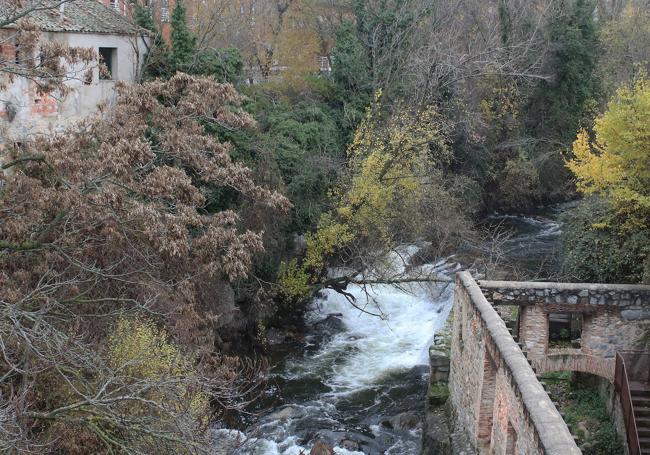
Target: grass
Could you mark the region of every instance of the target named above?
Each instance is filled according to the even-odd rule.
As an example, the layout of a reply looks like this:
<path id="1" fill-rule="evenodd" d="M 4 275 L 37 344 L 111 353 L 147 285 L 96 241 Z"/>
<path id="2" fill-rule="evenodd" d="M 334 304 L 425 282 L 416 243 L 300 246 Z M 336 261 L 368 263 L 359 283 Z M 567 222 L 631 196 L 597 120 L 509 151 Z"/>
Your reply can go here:
<path id="1" fill-rule="evenodd" d="M 564 413 L 566 422 L 572 433 L 578 438 L 577 443 L 581 448 L 584 455 L 611 455 L 624 453 L 621 440 L 616 431 L 613 419 L 607 411 L 606 405 L 595 388 L 579 382 L 570 382 L 570 373 L 564 372 L 546 373 L 544 379 L 549 385 L 549 391 L 553 397 L 560 405 L 560 411 Z"/>

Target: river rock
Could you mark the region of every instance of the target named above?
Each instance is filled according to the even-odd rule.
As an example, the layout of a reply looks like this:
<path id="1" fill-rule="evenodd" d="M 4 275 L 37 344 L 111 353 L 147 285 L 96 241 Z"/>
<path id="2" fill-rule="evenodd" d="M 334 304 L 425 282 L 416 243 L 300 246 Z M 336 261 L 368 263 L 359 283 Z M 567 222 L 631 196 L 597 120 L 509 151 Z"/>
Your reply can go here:
<path id="1" fill-rule="evenodd" d="M 583 439 L 587 441 L 591 440 L 591 432 L 588 430 L 586 422 L 582 421 L 579 421 L 577 425 L 577 432 L 582 435 Z"/>
<path id="2" fill-rule="evenodd" d="M 288 406 L 280 410 L 274 412 L 265 417 L 264 420 L 266 421 L 285 420 L 302 416 L 305 412 L 303 410 L 297 407 L 292 406 Z"/>
<path id="3" fill-rule="evenodd" d="M 403 412 L 382 422 L 383 425 L 387 427 L 392 429 L 403 430 L 411 430 L 417 428 L 420 424 L 420 418 L 416 413 L 412 412 Z"/>
<path id="4" fill-rule="evenodd" d="M 331 336 L 341 332 L 345 330 L 345 326 L 342 320 L 342 314 L 338 313 L 334 313 L 329 315 L 324 319 L 314 324 L 315 328 L 323 335 L 327 336 Z"/>
<path id="5" fill-rule="evenodd" d="M 266 339 L 269 345 L 273 346 L 282 344 L 286 341 L 287 337 L 286 333 L 283 332 L 275 328 L 270 328 L 266 334 Z"/>
<path id="6" fill-rule="evenodd" d="M 343 439 L 339 444 L 340 447 L 349 451 L 359 451 L 360 448 L 359 443 L 349 439 Z"/>
<path id="7" fill-rule="evenodd" d="M 429 361 L 431 366 L 449 366 L 450 362 L 449 355 L 445 346 L 439 344 L 437 345 L 435 344 L 429 347 Z"/>
<path id="8" fill-rule="evenodd" d="M 422 455 L 452 455 L 451 436 L 445 415 L 443 411 L 439 409 L 434 412 L 427 413 L 422 438 Z"/>
<path id="9" fill-rule="evenodd" d="M 344 432 L 321 429 L 311 436 L 310 441 L 317 441 L 333 447 L 338 446 L 351 451 L 356 451 L 371 455 L 377 455 L 385 453 L 378 444 L 376 437 L 369 437 L 363 434 L 354 432 Z M 349 448 L 343 445 L 348 443 Z M 302 439 L 307 439 L 304 435 Z"/>
<path id="10" fill-rule="evenodd" d="M 307 247 L 307 243 L 306 238 L 304 234 L 295 234 L 293 238 L 293 256 L 299 256 L 305 253 Z"/>
<path id="11" fill-rule="evenodd" d="M 445 404 L 449 396 L 449 392 L 448 383 L 445 381 L 441 381 L 437 382 L 432 382 L 429 387 L 427 395 L 427 406 L 433 408 L 441 406 Z"/>

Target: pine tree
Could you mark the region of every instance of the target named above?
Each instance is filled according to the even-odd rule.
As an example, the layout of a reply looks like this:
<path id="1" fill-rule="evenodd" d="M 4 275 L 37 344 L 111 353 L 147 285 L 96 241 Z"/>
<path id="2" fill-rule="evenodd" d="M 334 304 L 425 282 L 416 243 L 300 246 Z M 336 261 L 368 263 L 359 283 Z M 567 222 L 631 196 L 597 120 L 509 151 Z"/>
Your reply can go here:
<path id="1" fill-rule="evenodd" d="M 176 69 L 180 71 L 188 72 L 192 65 L 196 50 L 196 37 L 191 31 L 187 25 L 187 19 L 186 8 L 182 0 L 177 0 L 171 19 L 172 61 Z"/>
<path id="2" fill-rule="evenodd" d="M 560 7 L 560 11 L 567 11 L 550 23 L 548 30 L 551 48 L 555 50 L 549 66 L 555 71 L 553 81 L 541 83 L 538 98 L 542 106 L 542 119 L 535 119 L 535 123 L 545 130 L 555 140 L 562 144 L 569 146 L 579 128 L 586 125 L 592 115 L 590 109 L 599 97 L 600 91 L 600 83 L 597 73 L 599 42 L 596 26 L 593 16 L 594 6 L 593 0 L 565 0 Z"/>
<path id="3" fill-rule="evenodd" d="M 372 93 L 372 81 L 370 75 L 370 65 L 366 49 L 357 35 L 354 25 L 350 22 L 344 22 L 338 30 L 336 36 L 336 44 L 332 53 L 333 64 L 332 73 L 332 78 L 340 90 L 350 95 L 364 93 L 369 99 Z"/>
<path id="4" fill-rule="evenodd" d="M 546 29 L 552 54 L 547 64 L 547 70 L 552 76 L 549 80 L 543 81 L 531 98 L 528 108 L 528 131 L 537 143 L 530 155 L 537 168 L 545 197 L 552 199 L 566 198 L 572 191 L 571 176 L 564 164 L 564 154 L 568 152 L 577 131 L 582 127 L 590 127 L 593 114 L 600 100 L 600 81 L 597 70 L 599 46 L 598 33 L 593 14 L 595 6 L 593 0 L 562 0 L 557 6 L 558 15 L 551 20 Z"/>
<path id="5" fill-rule="evenodd" d="M 142 70 L 142 79 L 146 81 L 158 78 L 167 79 L 173 75 L 174 71 L 169 48 L 165 42 L 160 31 L 156 25 L 150 9 L 142 6 L 137 2 L 133 2 L 134 12 L 134 19 L 137 25 L 150 31 L 151 33 L 151 42 L 145 59 L 145 63 Z"/>
<path id="6" fill-rule="evenodd" d="M 133 18 L 136 24 L 141 27 L 153 32 L 157 35 L 159 34 L 152 15 L 151 9 L 143 6 L 137 2 L 132 3 L 133 9 Z"/>

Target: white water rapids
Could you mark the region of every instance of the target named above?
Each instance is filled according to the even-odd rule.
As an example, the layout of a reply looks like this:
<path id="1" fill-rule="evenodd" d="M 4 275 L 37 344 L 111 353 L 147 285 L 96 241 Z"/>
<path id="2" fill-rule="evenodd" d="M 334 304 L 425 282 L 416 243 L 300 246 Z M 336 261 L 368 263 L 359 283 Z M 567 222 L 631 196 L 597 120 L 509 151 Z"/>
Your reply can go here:
<path id="1" fill-rule="evenodd" d="M 450 259 L 435 263 L 409 269 L 412 274 L 435 273 L 452 279 L 450 283 L 415 283 L 401 286 L 377 285 L 365 288 L 352 284 L 345 290 L 355 297 L 356 305 L 373 312 L 382 312 L 383 318 L 366 314 L 350 304 L 343 295 L 329 290 L 313 302 L 305 317 L 308 329 L 303 349 L 294 351 L 273 369 L 273 375 L 278 387 L 273 391 L 281 402 L 273 411 L 263 416 L 244 432 L 224 429 L 215 431 L 216 454 L 250 455 L 306 455 L 318 440 L 334 447 L 335 453 L 349 455 L 383 454 L 414 455 L 420 453 L 421 437 L 420 428 L 396 428 L 386 423 L 391 417 L 407 412 L 422 418 L 428 375 L 428 350 L 436 333 L 444 324 L 453 304 L 453 275 L 461 267 Z M 556 243 L 560 225 L 549 218 L 504 217 L 504 222 L 513 224 L 516 235 L 508 243 L 516 257 L 524 245 L 533 245 L 534 251 L 527 251 L 526 260 L 536 251 L 545 251 Z M 389 258 L 396 273 L 404 270 L 405 259 L 417 252 L 417 247 L 409 246 Z"/>
<path id="2" fill-rule="evenodd" d="M 358 306 L 372 312 L 381 312 L 381 318 L 356 309 L 342 294 L 327 290 L 312 305 L 306 315 L 308 327 L 316 327 L 329 317 L 337 321 L 337 330 L 323 341 L 316 335 L 307 338 L 307 348 L 312 344 L 313 350 L 307 349 L 305 354 L 290 357 L 279 375 L 286 383 L 299 382 L 320 383 L 321 393 L 306 402 L 294 403 L 264 419 L 256 430 L 260 435 L 247 438 L 244 434 L 230 430 L 217 430 L 216 438 L 244 444 L 233 453 L 240 454 L 296 455 L 309 452 L 318 437 L 301 446 L 294 432 L 300 432 L 301 421 L 316 430 L 327 430 L 323 433 L 315 432 L 332 444 L 338 435 L 343 440 L 359 439 L 337 415 L 339 406 L 359 408 L 370 413 L 377 404 L 377 396 L 390 396 L 390 391 L 382 390 L 382 382 L 392 375 L 399 376 L 421 366 L 416 374 L 418 382 L 426 377 L 428 361 L 428 349 L 437 330 L 444 325 L 452 305 L 453 283 L 415 283 L 396 286 L 380 284 L 365 287 L 349 285 L 346 291 L 353 295 Z M 460 267 L 452 262 L 442 261 L 434 265 L 426 265 L 412 269 L 410 273 L 434 273 L 453 279 L 453 273 Z M 416 453 L 420 434 L 415 430 L 408 441 L 398 438 L 384 453 Z M 401 272 L 409 256 L 417 252 L 418 248 L 409 246 L 390 258 L 395 272 Z M 337 454 L 379 453 L 380 448 L 364 447 L 365 451 L 353 450 L 337 445 L 333 448 Z M 383 430 L 378 422 L 365 422 L 375 438 Z M 360 421 L 365 417 L 358 414 Z"/>

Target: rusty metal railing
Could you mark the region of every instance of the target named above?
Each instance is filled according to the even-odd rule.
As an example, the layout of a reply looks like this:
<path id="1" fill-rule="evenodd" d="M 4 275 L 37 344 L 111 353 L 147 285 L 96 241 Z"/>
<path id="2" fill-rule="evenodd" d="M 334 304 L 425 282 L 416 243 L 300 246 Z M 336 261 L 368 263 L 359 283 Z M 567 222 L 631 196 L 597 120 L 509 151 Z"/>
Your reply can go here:
<path id="1" fill-rule="evenodd" d="M 641 452 L 629 383 L 631 380 L 648 381 L 648 369 L 642 368 L 631 368 L 629 372 L 635 374 L 629 375 L 626 365 L 626 359 L 631 366 L 634 365 L 634 361 L 635 357 L 647 357 L 644 360 L 650 359 L 647 354 L 636 352 L 625 351 L 616 353 L 615 375 L 615 387 L 621 401 L 621 405 L 625 424 L 627 441 L 630 455 L 640 455 Z"/>

